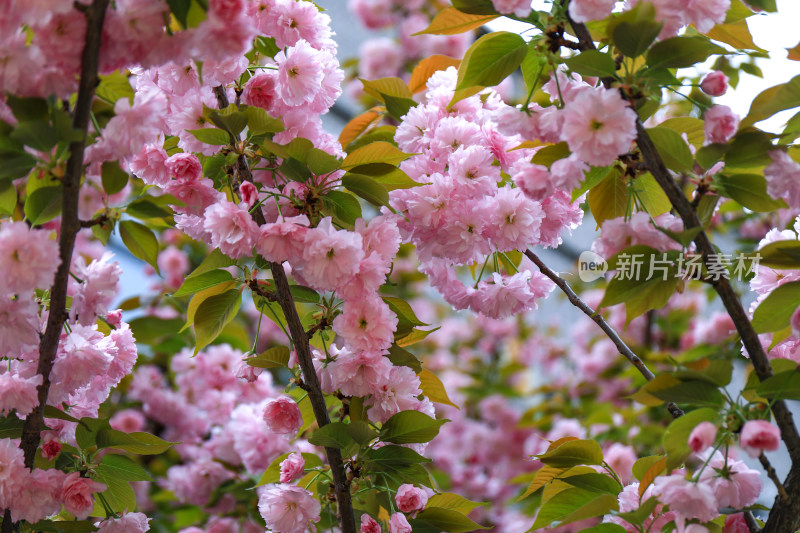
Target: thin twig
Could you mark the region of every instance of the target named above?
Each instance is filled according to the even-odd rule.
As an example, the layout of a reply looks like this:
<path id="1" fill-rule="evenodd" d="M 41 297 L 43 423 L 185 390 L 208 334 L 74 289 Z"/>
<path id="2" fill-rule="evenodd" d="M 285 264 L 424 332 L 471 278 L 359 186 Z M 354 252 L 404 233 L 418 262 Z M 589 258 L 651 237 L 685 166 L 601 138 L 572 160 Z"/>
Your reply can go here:
<path id="1" fill-rule="evenodd" d="M 601 314 L 590 307 L 575 293 L 566 281 L 544 264 L 539 257 L 530 250 L 525 250 L 525 255 L 539 268 L 541 272 L 555 283 L 565 294 L 570 302 L 590 318 L 603 330 L 619 351 L 648 381 L 652 380 L 655 376 L 645 364 L 627 345 L 610 325 L 606 322 Z M 674 402 L 668 402 L 666 405 L 671 415 L 675 418 L 681 417 L 684 413 Z"/>
<path id="2" fill-rule="evenodd" d="M 768 476 L 776 487 L 779 495 L 783 499 L 788 501 L 789 496 L 788 495 L 785 488 L 779 478 L 775 470 L 763 452 L 759 456 L 759 460 L 762 466 L 766 472 Z"/>

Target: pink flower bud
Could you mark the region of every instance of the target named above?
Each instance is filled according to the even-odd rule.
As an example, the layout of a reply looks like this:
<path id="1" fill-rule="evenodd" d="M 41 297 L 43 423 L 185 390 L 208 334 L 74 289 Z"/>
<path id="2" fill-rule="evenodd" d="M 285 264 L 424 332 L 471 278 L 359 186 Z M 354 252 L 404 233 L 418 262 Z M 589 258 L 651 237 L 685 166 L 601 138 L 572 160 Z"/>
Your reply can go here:
<path id="1" fill-rule="evenodd" d="M 306 462 L 300 453 L 291 453 L 285 460 L 280 463 L 280 477 L 279 479 L 281 483 L 288 483 L 302 476 Z"/>
<path id="2" fill-rule="evenodd" d="M 194 154 L 188 153 L 178 153 L 169 157 L 164 164 L 175 179 L 187 182 L 196 180 L 202 178 L 202 166 L 198 158 Z"/>
<path id="3" fill-rule="evenodd" d="M 790 320 L 790 323 L 792 330 L 794 336 L 800 336 L 800 307 L 793 313 Z"/>
<path id="4" fill-rule="evenodd" d="M 360 533 L 381 533 L 381 527 L 377 521 L 368 514 L 364 513 L 361 517 Z"/>
<path id="5" fill-rule="evenodd" d="M 712 71 L 703 78 L 700 84 L 701 90 L 708 95 L 716 97 L 725 94 L 728 85 L 729 79 L 722 71 Z"/>
<path id="6" fill-rule="evenodd" d="M 268 401 L 265 407 L 263 418 L 271 431 L 281 434 L 294 434 L 303 426 L 303 418 L 299 408 L 293 399 L 284 396 Z"/>
<path id="7" fill-rule="evenodd" d="M 113 311 L 109 311 L 106 316 L 106 320 L 108 324 L 116 328 L 120 328 L 122 321 L 122 311 L 118 309 Z"/>
<path id="8" fill-rule="evenodd" d="M 694 428 L 689 437 L 688 443 L 690 448 L 696 453 L 698 453 L 706 449 L 713 444 L 716 436 L 717 430 L 716 426 L 710 422 L 702 422 Z"/>
<path id="9" fill-rule="evenodd" d="M 780 432 L 778 428 L 769 422 L 762 420 L 752 420 L 747 422 L 741 430 L 740 439 L 740 445 L 745 452 L 753 458 L 757 457 L 764 451 L 774 451 L 778 449 L 780 445 Z"/>
<path id="10" fill-rule="evenodd" d="M 242 203 L 246 204 L 250 208 L 258 202 L 258 192 L 256 186 L 249 182 L 245 182 L 240 185 L 239 190 Z"/>
<path id="11" fill-rule="evenodd" d="M 63 503 L 65 509 L 80 520 L 87 518 L 94 508 L 94 503 L 93 494 L 96 492 L 101 492 L 106 489 L 106 485 L 94 481 L 88 478 L 82 478 L 78 472 L 72 472 L 65 477 L 59 496 L 59 500 Z"/>
<path id="12" fill-rule="evenodd" d="M 412 529 L 406 518 L 404 514 L 398 512 L 391 515 L 389 522 L 389 533 L 412 533 Z"/>
<path id="13" fill-rule="evenodd" d="M 422 489 L 418 488 L 411 484 L 403 484 L 398 489 L 396 495 L 396 501 L 398 509 L 406 513 L 409 513 L 423 510 L 427 504 L 428 496 Z"/>
<path id="14" fill-rule="evenodd" d="M 57 440 L 51 440 L 42 445 L 42 454 L 46 459 L 51 460 L 55 458 L 61 452 L 62 444 Z"/>

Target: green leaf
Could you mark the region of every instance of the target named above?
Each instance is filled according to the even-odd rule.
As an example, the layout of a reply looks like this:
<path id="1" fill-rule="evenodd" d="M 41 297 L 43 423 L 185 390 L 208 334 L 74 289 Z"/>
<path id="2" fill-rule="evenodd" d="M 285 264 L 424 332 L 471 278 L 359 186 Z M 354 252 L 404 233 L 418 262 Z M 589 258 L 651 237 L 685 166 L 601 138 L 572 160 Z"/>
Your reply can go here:
<path id="1" fill-rule="evenodd" d="M 688 439 L 691 432 L 698 424 L 704 421 L 713 422 L 720 416 L 718 410 L 707 408 L 701 408 L 687 413 L 683 416 L 672 421 L 663 436 L 662 443 L 667 456 L 667 471 L 670 471 L 680 466 L 689 455 L 691 451 L 688 444 Z"/>
<path id="2" fill-rule="evenodd" d="M 87 417 L 83 417 L 77 426 L 75 436 L 78 447 L 83 450 L 96 446 L 96 441 L 98 433 L 102 430 L 112 430 L 107 419 L 96 419 Z"/>
<path id="3" fill-rule="evenodd" d="M 800 281 L 792 281 L 779 286 L 768 295 L 758 306 L 754 311 L 752 323 L 755 330 L 759 333 L 766 333 L 780 330 L 789 325 L 792 314 L 800 307 Z"/>
<path id="4" fill-rule="evenodd" d="M 137 343 L 155 345 L 162 341 L 164 337 L 176 335 L 181 328 L 183 322 L 180 318 L 166 319 L 154 316 L 144 316 L 131 320 L 130 326 Z"/>
<path id="5" fill-rule="evenodd" d="M 587 50 L 566 60 L 565 63 L 569 69 L 583 76 L 609 77 L 615 75 L 616 71 L 615 61 L 611 55 L 595 50 Z"/>
<path id="6" fill-rule="evenodd" d="M 376 206 L 388 206 L 389 196 L 385 188 L 370 177 L 351 173 L 346 173 L 342 179 L 342 185 L 351 192 Z"/>
<path id="7" fill-rule="evenodd" d="M 6 103 L 11 110 L 14 116 L 19 122 L 43 120 L 44 121 L 48 120 L 49 109 L 46 99 L 33 97 L 27 98 L 21 98 L 7 92 L 6 97 Z"/>
<path id="8" fill-rule="evenodd" d="M 322 198 L 325 207 L 323 210 L 324 214 L 331 214 L 348 225 L 353 226 L 356 220 L 362 217 L 361 207 L 357 199 L 351 194 L 345 191 L 333 190 L 325 194 Z"/>
<path id="9" fill-rule="evenodd" d="M 651 466 L 664 458 L 664 456 L 660 455 L 653 455 L 640 458 L 635 462 L 632 468 L 632 472 L 634 476 L 637 480 L 642 481 L 646 473 Z"/>
<path id="10" fill-rule="evenodd" d="M 117 161 L 107 161 L 102 164 L 101 173 L 103 188 L 108 195 L 116 194 L 122 190 L 126 186 L 129 177 L 127 172 L 123 171 Z"/>
<path id="11" fill-rule="evenodd" d="M 725 154 L 725 170 L 733 168 L 750 168 L 767 165 L 772 162 L 768 152 L 774 148 L 771 141 L 771 135 L 758 130 L 741 132 L 736 135 L 731 143 L 730 148 Z"/>
<path id="12" fill-rule="evenodd" d="M 740 128 L 744 129 L 781 111 L 793 108 L 800 106 L 800 75 L 794 77 L 786 83 L 777 85 L 769 88 L 761 92 L 752 102 L 747 116 L 741 121 Z"/>
<path id="13" fill-rule="evenodd" d="M 151 477 L 145 469 L 127 456 L 110 454 L 103 458 L 98 468 L 103 471 L 108 473 L 108 475 L 124 481 L 152 481 Z"/>
<path id="14" fill-rule="evenodd" d="M 228 133 L 234 138 L 238 138 L 240 134 L 248 124 L 248 117 L 247 113 L 234 104 L 228 106 L 223 109 L 210 109 L 206 108 L 207 115 L 210 121 L 215 125 Z M 231 142 L 229 137 L 228 142 Z"/>
<path id="15" fill-rule="evenodd" d="M 275 118 L 269 115 L 264 109 L 254 106 L 247 106 L 245 112 L 247 119 L 247 124 L 249 135 L 260 135 L 266 133 L 276 133 L 284 130 L 284 126 L 282 122 L 279 118 Z"/>
<path id="16" fill-rule="evenodd" d="M 647 130 L 650 137 L 655 145 L 665 164 L 669 169 L 678 172 L 691 172 L 694 164 L 694 159 L 690 150 L 686 143 L 677 132 L 671 129 L 663 127 L 654 127 Z"/>
<path id="17" fill-rule="evenodd" d="M 385 187 L 387 191 L 399 189 L 406 189 L 416 187 L 422 184 L 413 180 L 403 171 L 399 168 L 390 164 L 384 163 L 372 163 L 374 164 L 360 165 L 351 170 L 351 174 L 365 175 L 370 177 Z"/>
<path id="18" fill-rule="evenodd" d="M 659 42 L 652 46 L 647 55 L 647 64 L 651 69 L 662 68 L 681 68 L 690 67 L 697 63 L 704 61 L 712 54 L 725 54 L 725 49 L 713 43 L 707 38 L 703 36 L 680 36 L 670 38 Z"/>
<path id="19" fill-rule="evenodd" d="M 280 50 L 277 45 L 274 37 L 258 36 L 254 41 L 254 49 L 263 55 L 267 57 L 273 58 Z"/>
<path id="20" fill-rule="evenodd" d="M 757 253 L 760 257 L 759 264 L 770 268 L 781 269 L 800 269 L 800 241 L 792 240 L 784 240 L 770 243 L 759 249 Z"/>
<path id="21" fill-rule="evenodd" d="M 714 183 L 718 191 L 725 196 L 733 199 L 743 206 L 755 212 L 771 212 L 777 209 L 787 207 L 784 201 L 779 199 L 773 199 L 767 192 L 767 185 L 764 176 L 759 174 L 732 174 L 728 175 L 716 174 Z"/>
<path id="22" fill-rule="evenodd" d="M 3 165 L 0 165 L 0 180 L 11 180 L 21 178 L 28 175 L 37 162 L 36 158 L 30 154 L 23 152 L 10 154 L 6 153 L 2 153 Z"/>
<path id="23" fill-rule="evenodd" d="M 25 422 L 17 417 L 16 414 L 13 413 L 4 418 L 0 418 L 0 439 L 17 439 L 21 437 Z"/>
<path id="24" fill-rule="evenodd" d="M 454 8 L 465 13 L 471 14 L 492 15 L 499 15 L 495 9 L 491 0 L 452 0 L 452 4 Z"/>
<path id="25" fill-rule="evenodd" d="M 417 443 L 423 443 L 428 442 L 438 435 L 440 427 L 448 420 L 436 420 L 421 412 L 408 410 L 409 411 L 402 411 L 392 416 L 383 426 L 381 430 L 381 440 L 398 444 Z"/>
<path id="26" fill-rule="evenodd" d="M 186 277 L 193 277 L 215 269 L 227 267 L 235 265 L 236 261 L 223 254 L 219 249 L 215 248 L 207 255 L 205 257 L 199 266 Z"/>
<path id="27" fill-rule="evenodd" d="M 131 216 L 142 220 L 159 219 L 165 219 L 171 217 L 173 214 L 172 210 L 158 205 L 148 198 L 140 198 L 132 202 L 125 208 L 125 212 Z"/>
<path id="28" fill-rule="evenodd" d="M 456 87 L 456 94 L 450 104 L 451 105 L 460 99 L 458 92 L 471 87 L 486 87 L 498 85 L 507 77 L 519 67 L 527 52 L 527 45 L 522 37 L 514 33 L 499 31 L 490 33 L 476 40 L 466 52 L 458 70 L 458 75 Z"/>
<path id="29" fill-rule="evenodd" d="M 413 95 L 404 81 L 395 77 L 389 77 L 376 80 L 367 80 L 359 78 L 363 85 L 366 93 L 371 95 L 385 104 L 387 112 L 394 118 L 398 120 L 407 113 L 410 108 L 418 105 L 413 99 Z"/>
<path id="30" fill-rule="evenodd" d="M 532 527 L 533 530 L 540 530 L 536 528 L 546 528 L 552 523 L 557 521 L 560 525 L 563 525 L 588 518 L 603 515 L 618 509 L 617 497 L 610 494 L 602 494 L 577 488 L 569 488 L 560 492 L 543 504 Z"/>
<path id="31" fill-rule="evenodd" d="M 9 216 L 13 214 L 16 208 L 18 198 L 16 187 L 9 181 L 0 181 L 0 215 L 4 215 Z"/>
<path id="32" fill-rule="evenodd" d="M 342 450 L 346 450 L 355 445 L 356 442 L 348 431 L 347 424 L 340 422 L 335 422 L 326 425 L 316 430 L 307 441 L 312 444 L 325 447 L 336 448 Z"/>
<path id="33" fill-rule="evenodd" d="M 432 486 L 430 476 L 421 463 L 430 462 L 430 460 L 420 455 L 415 451 L 405 447 L 392 445 L 388 445 L 377 449 L 370 449 L 363 455 L 370 473 L 379 474 L 385 472 L 401 483 L 412 483 L 427 486 Z"/>
<path id="34" fill-rule="evenodd" d="M 186 278 L 180 287 L 173 295 L 175 297 L 180 297 L 193 294 L 202 290 L 219 285 L 219 284 L 231 281 L 233 278 L 231 274 L 224 270 L 212 270 Z"/>
<path id="35" fill-rule="evenodd" d="M 110 74 L 106 75 L 99 75 L 100 82 L 96 90 L 96 95 L 100 98 L 113 105 L 120 99 L 125 98 L 132 102 L 135 93 L 129 82 L 128 77 L 117 70 Z"/>
<path id="36" fill-rule="evenodd" d="M 702 146 L 705 138 L 704 129 L 704 122 L 700 119 L 692 117 L 676 117 L 665 120 L 658 125 L 659 128 L 668 128 L 680 133 L 685 133 L 688 139 L 689 143 L 698 148 Z"/>
<path id="37" fill-rule="evenodd" d="M 411 307 L 407 302 L 399 298 L 384 296 L 382 299 L 388 304 L 390 308 L 398 317 L 400 319 L 414 326 L 425 326 L 429 325 L 419 320 Z"/>
<path id="38" fill-rule="evenodd" d="M 103 469 L 99 467 L 95 471 L 94 479 L 106 485 L 107 489 L 101 493 L 113 512 L 121 514 L 124 510 L 134 510 L 136 507 L 136 501 L 135 494 L 129 482 L 116 477 L 116 472 Z M 100 504 L 99 497 L 95 494 L 95 508 L 91 515 L 96 516 L 105 516 L 104 507 Z"/>
<path id="39" fill-rule="evenodd" d="M 768 399 L 800 400 L 800 373 L 795 369 L 778 373 L 761 382 L 756 389 L 758 395 Z"/>
<path id="40" fill-rule="evenodd" d="M 248 365 L 259 368 L 271 368 L 288 367 L 288 363 L 290 358 L 290 352 L 288 348 L 284 346 L 277 346 L 269 349 L 256 356 L 246 358 L 245 361 Z"/>
<path id="41" fill-rule="evenodd" d="M 559 478 L 564 482 L 575 487 L 593 492 L 606 493 L 617 496 L 622 489 L 619 483 L 607 474 L 593 473 L 581 474 Z"/>
<path id="42" fill-rule="evenodd" d="M 409 158 L 411 154 L 404 153 L 391 143 L 381 141 L 377 141 L 357 149 L 348 155 L 341 164 L 341 168 L 347 170 L 352 169 L 357 166 L 376 163 L 384 163 L 392 165 L 396 165 Z"/>
<path id="43" fill-rule="evenodd" d="M 461 533 L 490 528 L 477 523 L 463 514 L 455 510 L 437 507 L 428 504 L 424 510 L 417 514 L 416 519 L 426 522 L 438 530 L 456 533 Z"/>
<path id="44" fill-rule="evenodd" d="M 427 396 L 430 401 L 443 404 L 450 405 L 459 409 L 459 407 L 451 401 L 443 384 L 438 377 L 427 369 L 422 369 L 419 373 L 419 377 L 421 384 L 420 388 L 425 396 Z"/>
<path id="45" fill-rule="evenodd" d="M 710 407 L 720 407 L 725 403 L 725 398 L 716 386 L 705 381 L 693 380 L 681 380 L 670 374 L 664 373 L 658 375 L 641 388 L 633 397 L 636 401 L 648 405 L 657 405 L 667 401 Z M 648 400 L 646 396 L 651 396 L 661 400 L 652 402 Z"/>
<path id="46" fill-rule="evenodd" d="M 355 420 L 346 425 L 346 429 L 351 438 L 357 443 L 362 446 L 367 444 L 378 438 L 378 433 L 370 427 L 368 423 L 361 420 Z"/>
<path id="47" fill-rule="evenodd" d="M 429 335 L 440 329 L 440 326 L 430 330 L 423 330 L 415 328 L 408 334 L 395 334 L 395 344 L 400 347 L 407 347 L 423 340 Z"/>
<path id="48" fill-rule="evenodd" d="M 415 373 L 419 374 L 422 370 L 421 364 L 418 358 L 410 352 L 394 344 L 389 349 L 389 353 L 386 357 L 396 366 L 406 366 L 412 369 Z"/>
<path id="49" fill-rule="evenodd" d="M 47 120 L 37 120 L 33 121 L 26 121 L 18 123 L 13 131 L 8 137 L 36 150 L 43 152 L 49 152 L 61 140 L 57 132 Z"/>
<path id="50" fill-rule="evenodd" d="M 471 501 L 458 494 L 445 492 L 446 493 L 435 494 L 429 498 L 427 506 L 452 510 L 462 514 L 467 515 L 473 510 L 478 507 L 487 505 L 487 503 Z"/>
<path id="51" fill-rule="evenodd" d="M 566 142 L 559 142 L 557 144 L 546 146 L 538 150 L 532 159 L 533 163 L 550 167 L 554 162 L 568 157 L 571 153 Z"/>
<path id="52" fill-rule="evenodd" d="M 590 190 L 587 196 L 588 205 L 596 222 L 598 229 L 604 221 L 622 216 L 626 214 L 628 209 L 628 201 L 629 197 L 628 188 L 623 177 L 616 168 L 597 185 Z"/>
<path id="53" fill-rule="evenodd" d="M 427 28 L 411 35 L 413 36 L 425 34 L 442 35 L 453 35 L 467 32 L 476 29 L 500 16 L 496 14 L 484 15 L 475 15 L 467 14 L 452 7 L 448 7 L 437 13 Z"/>
<path id="54" fill-rule="evenodd" d="M 290 285 L 290 292 L 295 302 L 304 303 L 319 303 L 321 297 L 317 292 L 309 287 L 298 285 Z"/>
<path id="55" fill-rule="evenodd" d="M 569 440 L 537 457 L 542 463 L 548 466 L 558 468 L 566 468 L 579 465 L 595 465 L 602 464 L 603 460 L 602 450 L 597 442 L 593 440 L 579 440 Z"/>
<path id="56" fill-rule="evenodd" d="M 646 173 L 638 176 L 635 180 L 633 186 L 637 196 L 644 208 L 650 215 L 654 217 L 667 212 L 672 208 L 671 203 L 662 188 L 658 184 L 652 174 Z"/>
<path id="57" fill-rule="evenodd" d="M 35 190 L 27 197 L 24 208 L 25 215 L 31 225 L 36 226 L 46 223 L 61 214 L 62 202 L 62 186 L 45 186 Z"/>
<path id="58" fill-rule="evenodd" d="M 629 57 L 636 57 L 644 53 L 660 32 L 662 24 L 655 20 L 655 9 L 651 3 L 640 2 L 632 9 L 624 12 L 614 18 L 606 27 L 606 33 L 620 52 Z"/>
<path id="59" fill-rule="evenodd" d="M 136 257 L 145 261 L 153 267 L 156 271 L 160 273 L 157 261 L 159 249 L 158 241 L 152 230 L 141 224 L 133 221 L 126 220 L 120 222 L 118 227 L 123 242 L 131 253 Z"/>
<path id="60" fill-rule="evenodd" d="M 213 128 L 200 128 L 202 129 L 186 130 L 190 133 L 199 141 L 206 144 L 222 146 L 230 144 L 230 138 L 229 133 L 221 129 Z"/>
<path id="61" fill-rule="evenodd" d="M 59 409 L 55 407 L 50 405 L 46 405 L 44 409 L 43 416 L 46 418 L 58 419 L 67 421 L 75 423 L 79 423 L 78 419 Z"/>
<path id="62" fill-rule="evenodd" d="M 166 441 L 154 435 L 144 432 L 135 432 L 127 433 L 109 428 L 102 428 L 97 431 L 95 439 L 98 448 L 112 448 L 121 450 L 140 455 L 158 455 L 163 453 L 174 445 L 180 443 Z"/>
<path id="63" fill-rule="evenodd" d="M 206 346 L 215 340 L 230 321 L 236 316 L 241 304 L 241 292 L 235 288 L 217 295 L 211 296 L 198 305 L 194 319 L 194 324 L 196 339 L 195 355 Z"/>

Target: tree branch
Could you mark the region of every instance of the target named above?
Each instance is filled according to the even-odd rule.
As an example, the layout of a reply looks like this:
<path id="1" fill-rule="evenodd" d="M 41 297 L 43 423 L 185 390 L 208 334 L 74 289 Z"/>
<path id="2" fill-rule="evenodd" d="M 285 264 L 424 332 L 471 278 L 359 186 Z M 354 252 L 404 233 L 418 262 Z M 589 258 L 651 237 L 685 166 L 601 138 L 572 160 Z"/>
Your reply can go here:
<path id="1" fill-rule="evenodd" d="M 780 497 L 788 501 L 788 495 L 776 472 L 771 464 L 763 452 L 759 456 L 759 460 L 762 466 L 770 479 L 776 487 Z"/>
<path id="2" fill-rule="evenodd" d="M 87 21 L 85 42 L 82 54 L 79 87 L 72 123 L 73 129 L 82 132 L 81 140 L 72 142 L 69 147 L 70 153 L 63 180 L 61 225 L 59 239 L 59 263 L 50 292 L 50 306 L 45 332 L 40 341 L 37 371 L 42 377 L 42 383 L 38 388 L 38 404 L 26 418 L 22 433 L 20 447 L 23 451 L 26 467 L 32 469 L 39 444 L 44 412 L 50 386 L 50 378 L 63 326 L 68 317 L 66 305 L 69 274 L 76 236 L 81 228 L 78 212 L 80 182 L 83 171 L 83 159 L 90 116 L 91 104 L 99 81 L 98 74 L 99 56 L 103 25 L 109 0 L 94 0 L 91 5 L 85 7 L 84 13 Z M 3 522 L 3 533 L 17 529 L 17 524 L 11 524 L 10 515 L 6 513 Z"/>
<path id="3" fill-rule="evenodd" d="M 303 378 L 302 388 L 307 391 L 317 423 L 320 428 L 330 423 L 330 420 L 325 400 L 314 365 L 309 343 L 309 337 L 303 327 L 294 302 L 286 274 L 281 264 L 270 262 L 270 268 L 276 287 L 277 301 L 284 313 L 292 342 L 296 351 Z M 331 471 L 337 504 L 339 526 L 342 533 L 357 533 L 349 484 L 346 475 L 340 449 L 325 447 L 326 454 Z M 252 175 L 245 154 L 240 154 L 234 167 L 234 185 L 237 191 L 240 184 L 246 181 L 253 182 Z M 214 90 L 220 109 L 227 107 L 229 102 L 223 86 L 217 86 Z M 252 212 L 253 219 L 259 226 L 267 223 L 259 207 Z M 257 281 L 254 286 L 258 288 Z M 231 139 L 235 142 L 239 139 Z"/>
<path id="4" fill-rule="evenodd" d="M 800 438 L 793 418 L 784 401 L 778 400 L 772 404 L 772 412 L 781 431 L 782 440 L 786 445 L 793 465 L 784 484 L 787 494 L 791 496 L 788 500 L 777 497 L 762 533 L 781 533 L 797 530 L 800 525 Z M 695 209 L 667 169 L 642 123 L 637 119 L 637 132 L 636 143 L 648 168 L 682 220 L 685 230 L 697 227 L 702 228 L 694 240 L 706 267 L 716 265 L 719 260 L 707 234 L 703 230 Z M 727 278 L 722 278 L 711 283 L 732 320 L 749 355 L 758 378 L 763 381 L 772 375 L 769 360 L 739 299 Z M 596 49 L 585 25 L 569 20 L 570 24 L 578 37 L 583 50 Z M 601 81 L 607 88 L 614 78 L 605 78 Z"/>
<path id="5" fill-rule="evenodd" d="M 604 319 L 601 314 L 590 307 L 573 291 L 566 281 L 544 264 L 539 257 L 530 250 L 525 250 L 525 255 L 539 268 L 541 272 L 555 283 L 565 294 L 570 302 L 590 318 L 603 330 L 619 351 L 648 381 L 652 380 L 655 376 L 644 363 L 627 345 Z M 668 402 L 666 405 L 671 415 L 675 418 L 681 417 L 684 413 L 674 402 Z"/>

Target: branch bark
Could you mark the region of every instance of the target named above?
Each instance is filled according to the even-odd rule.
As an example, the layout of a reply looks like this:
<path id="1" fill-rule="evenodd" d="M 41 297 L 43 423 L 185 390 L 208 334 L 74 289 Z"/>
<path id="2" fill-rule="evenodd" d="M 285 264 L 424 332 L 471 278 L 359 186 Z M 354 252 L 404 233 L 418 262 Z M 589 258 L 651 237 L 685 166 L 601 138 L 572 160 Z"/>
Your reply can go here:
<path id="1" fill-rule="evenodd" d="M 590 307 L 575 293 L 566 281 L 548 267 L 544 263 L 537 255 L 529 250 L 525 250 L 525 255 L 539 268 L 541 272 L 555 283 L 567 297 L 569 301 L 597 324 L 615 345 L 620 353 L 649 381 L 656 377 L 653 373 L 645 364 L 627 345 L 610 325 L 606 322 L 601 314 Z M 668 402 L 666 406 L 671 415 L 675 418 L 681 417 L 684 413 L 674 402 Z"/>
<path id="2" fill-rule="evenodd" d="M 270 269 L 276 285 L 277 301 L 284 313 L 291 338 L 303 376 L 303 388 L 307 391 L 317 423 L 320 428 L 330 423 L 327 407 L 314 365 L 309 343 L 309 338 L 298 315 L 285 271 L 280 263 L 270 263 Z M 340 450 L 336 448 L 324 447 L 332 475 L 334 491 L 336 497 L 339 527 L 342 533 L 357 533 L 350 490 Z M 245 181 L 253 182 L 252 175 L 246 158 L 243 154 L 238 157 L 234 170 L 235 188 Z M 229 102 L 223 86 L 213 88 L 220 108 L 228 107 Z M 267 223 L 259 207 L 252 212 L 253 219 L 259 226 Z M 231 139 L 235 142 L 239 139 Z"/>
<path id="3" fill-rule="evenodd" d="M 37 371 L 44 380 L 38 388 L 38 404 L 26 418 L 19 447 L 23 450 L 26 468 L 32 469 L 39 444 L 44 412 L 50 386 L 50 378 L 63 326 L 68 317 L 66 305 L 69 274 L 76 236 L 81 228 L 78 212 L 80 182 L 83 171 L 83 159 L 90 117 L 91 104 L 99 81 L 98 70 L 102 30 L 109 0 L 94 0 L 84 11 L 87 22 L 87 28 L 81 62 L 81 69 L 78 94 L 73 116 L 73 128 L 82 132 L 82 139 L 69 145 L 70 155 L 62 182 L 63 186 L 61 224 L 59 239 L 59 263 L 50 292 L 50 305 L 46 329 L 40 341 Z M 4 516 L 2 532 L 11 532 L 19 526 L 11 523 L 10 515 L 7 511 Z"/>
<path id="4" fill-rule="evenodd" d="M 786 445 L 793 464 L 784 484 L 788 499 L 777 496 L 762 533 L 783 533 L 797 530 L 800 525 L 800 438 L 792 415 L 783 400 L 773 402 L 772 412 L 781 431 L 782 439 Z M 648 168 L 682 220 L 685 230 L 702 226 L 693 206 L 667 169 L 642 123 L 637 118 L 637 132 L 636 143 Z M 745 311 L 738 296 L 727 279 L 722 278 L 711 283 L 734 323 L 759 379 L 763 381 L 772 375 L 769 360 Z M 705 265 L 713 267 L 718 260 L 708 235 L 701 229 L 694 241 Z M 585 25 L 569 19 L 569 23 L 580 41 L 582 51 L 596 48 Z M 601 81 L 607 88 L 613 79 L 606 78 Z"/>

